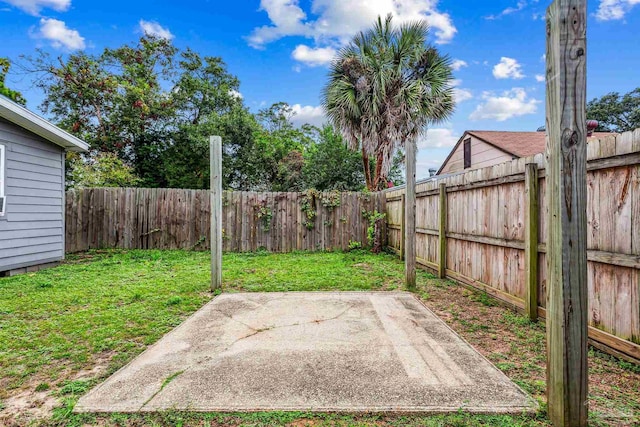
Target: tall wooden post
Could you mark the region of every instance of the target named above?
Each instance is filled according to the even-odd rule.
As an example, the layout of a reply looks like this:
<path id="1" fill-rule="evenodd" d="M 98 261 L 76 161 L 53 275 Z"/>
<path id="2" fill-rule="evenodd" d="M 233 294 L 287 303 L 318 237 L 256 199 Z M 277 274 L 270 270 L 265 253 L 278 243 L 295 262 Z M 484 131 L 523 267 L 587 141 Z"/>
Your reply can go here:
<path id="1" fill-rule="evenodd" d="M 214 292 L 222 289 L 222 142 L 220 136 L 210 136 L 210 193 L 211 215 L 210 227 L 211 255 L 211 291 Z"/>
<path id="2" fill-rule="evenodd" d="M 441 183 L 439 186 L 439 231 L 438 236 L 439 240 L 438 251 L 438 277 L 442 279 L 446 277 L 446 233 L 447 211 L 447 198 L 446 183 Z"/>
<path id="3" fill-rule="evenodd" d="M 549 416 L 555 426 L 586 426 L 588 410 L 587 394 L 588 384 L 587 353 L 587 281 L 586 158 L 586 31 L 587 13 L 586 0 L 555 0 L 547 10 L 546 93 L 547 166 L 546 173 L 548 205 L 547 269 L 547 391 Z"/>
<path id="4" fill-rule="evenodd" d="M 538 166 L 536 163 L 530 163 L 525 165 L 525 311 L 530 320 L 534 321 L 538 319 L 538 236 L 539 214 L 539 205 L 538 201 L 539 193 Z"/>
<path id="5" fill-rule="evenodd" d="M 416 140 L 406 141 L 405 153 L 406 165 L 405 214 L 405 274 L 405 283 L 408 289 L 413 289 L 416 285 L 416 184 Z"/>
<path id="6" fill-rule="evenodd" d="M 406 197 L 404 193 L 401 196 L 401 208 L 400 241 L 400 259 L 403 260 L 405 259 L 405 227 L 406 213 L 405 215 L 406 209 Z"/>

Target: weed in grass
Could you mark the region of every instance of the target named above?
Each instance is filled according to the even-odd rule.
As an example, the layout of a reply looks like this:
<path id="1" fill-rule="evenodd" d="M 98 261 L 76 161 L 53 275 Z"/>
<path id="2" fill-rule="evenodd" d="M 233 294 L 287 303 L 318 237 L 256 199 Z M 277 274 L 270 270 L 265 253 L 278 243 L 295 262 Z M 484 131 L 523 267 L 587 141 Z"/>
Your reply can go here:
<path id="1" fill-rule="evenodd" d="M 180 304 L 183 301 L 181 297 L 177 296 L 173 296 L 166 301 L 166 305 L 168 306 L 172 306 Z"/>
<path id="2" fill-rule="evenodd" d="M 66 381 L 59 391 L 60 395 L 80 395 L 85 393 L 90 387 L 90 382 L 83 380 L 75 380 L 73 381 Z"/>
<path id="3" fill-rule="evenodd" d="M 511 370 L 512 370 L 517 366 L 513 363 L 509 362 L 499 362 L 495 363 L 495 365 L 499 369 L 507 373 Z"/>
<path id="4" fill-rule="evenodd" d="M 492 307 L 496 305 L 496 303 L 495 299 L 485 292 L 477 292 L 473 291 L 469 297 L 470 299 L 475 302 L 479 302 L 480 303 L 486 307 Z"/>
<path id="5" fill-rule="evenodd" d="M 50 389 L 50 385 L 47 383 L 43 382 L 43 383 L 38 384 L 35 389 L 36 392 L 41 392 L 46 391 Z"/>

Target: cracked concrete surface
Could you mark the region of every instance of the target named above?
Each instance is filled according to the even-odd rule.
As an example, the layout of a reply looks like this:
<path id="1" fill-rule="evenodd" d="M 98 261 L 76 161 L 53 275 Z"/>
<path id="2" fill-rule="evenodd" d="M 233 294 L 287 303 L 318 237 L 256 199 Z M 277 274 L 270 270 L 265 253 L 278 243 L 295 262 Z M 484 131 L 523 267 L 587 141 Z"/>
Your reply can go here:
<path id="1" fill-rule="evenodd" d="M 130 363 L 81 398 L 75 408 L 76 412 L 130 412 L 168 410 L 213 411 L 248 411 L 263 410 L 443 412 L 456 411 L 462 408 L 473 412 L 512 413 L 535 410 L 536 403 L 409 293 L 367 292 L 236 293 L 218 296 Z"/>

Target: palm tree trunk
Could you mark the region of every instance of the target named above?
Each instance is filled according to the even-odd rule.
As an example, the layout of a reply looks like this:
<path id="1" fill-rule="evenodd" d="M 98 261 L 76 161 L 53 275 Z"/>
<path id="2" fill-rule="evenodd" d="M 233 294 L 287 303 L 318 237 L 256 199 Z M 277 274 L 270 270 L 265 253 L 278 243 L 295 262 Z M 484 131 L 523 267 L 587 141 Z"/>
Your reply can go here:
<path id="1" fill-rule="evenodd" d="M 386 184 L 386 176 L 382 176 L 383 155 L 381 153 L 377 155 L 373 187 L 375 191 L 382 190 L 381 185 Z"/>
<path id="2" fill-rule="evenodd" d="M 362 155 L 363 167 L 365 178 L 366 188 L 370 191 L 374 191 L 372 184 L 371 176 L 371 172 L 369 158 L 368 154 L 365 151 L 364 146 L 362 149 Z"/>

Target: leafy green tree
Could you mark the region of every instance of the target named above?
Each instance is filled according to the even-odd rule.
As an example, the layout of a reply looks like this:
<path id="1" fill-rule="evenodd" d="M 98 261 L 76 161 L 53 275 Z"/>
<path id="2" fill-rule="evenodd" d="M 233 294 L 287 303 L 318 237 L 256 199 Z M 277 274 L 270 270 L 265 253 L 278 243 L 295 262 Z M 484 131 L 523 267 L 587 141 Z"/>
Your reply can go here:
<path id="1" fill-rule="evenodd" d="M 22 105 L 26 105 L 26 101 L 20 92 L 13 90 L 9 88 L 5 85 L 6 77 L 10 68 L 11 64 L 10 60 L 8 58 L 0 57 L 0 94 Z"/>
<path id="2" fill-rule="evenodd" d="M 380 17 L 372 28 L 355 36 L 351 43 L 340 52 L 337 59 L 332 63 L 329 80 L 323 91 L 323 105 L 331 122 L 341 131 L 345 139 L 353 149 L 362 149 L 363 154 L 375 157 L 376 164 L 372 182 L 368 183 L 370 191 L 380 189 L 386 185 L 395 153 L 407 143 L 414 144 L 419 135 L 425 131 L 427 126 L 447 119 L 454 111 L 453 90 L 453 77 L 449 58 L 440 54 L 436 48 L 427 44 L 428 26 L 424 20 L 394 27 L 390 15 L 383 21 Z"/>
<path id="3" fill-rule="evenodd" d="M 291 120 L 294 114 L 290 106 L 281 102 L 260 111 L 257 115 L 261 127 L 255 134 L 254 164 L 260 164 L 262 169 L 260 178 L 256 185 L 257 189 L 269 191 L 295 191 L 303 189 L 302 176 L 302 171 L 304 164 L 304 154 L 313 142 L 314 127 L 306 125 L 299 129 L 294 127 Z"/>
<path id="4" fill-rule="evenodd" d="M 59 125 L 88 142 L 94 156 L 102 152 L 114 153 L 133 169 L 143 186 L 159 186 L 182 185 L 199 188 L 205 185 L 207 177 L 197 165 L 203 162 L 203 146 L 208 143 L 209 132 L 217 131 L 223 115 L 237 114 L 238 109 L 242 109 L 242 99 L 238 96 L 239 80 L 228 72 L 223 61 L 216 57 L 203 57 L 189 49 L 180 51 L 167 40 L 146 36 L 133 45 L 125 45 L 115 49 L 105 49 L 103 53 L 97 56 L 80 52 L 63 59 L 52 60 L 47 54 L 41 52 L 34 58 L 28 58 L 29 70 L 41 74 L 38 85 L 46 93 L 42 109 L 52 115 Z M 180 155 L 174 168 L 168 163 L 168 155 Z M 235 131 L 236 141 L 245 142 L 246 138 Z M 229 152 L 243 151 L 227 146 Z M 208 170 L 208 149 L 205 161 Z M 252 127 L 247 135 L 254 133 Z"/>
<path id="5" fill-rule="evenodd" d="M 163 174 L 167 179 L 167 187 L 204 189 L 209 188 L 210 167 L 209 156 L 209 135 L 221 135 L 223 146 L 223 188 L 237 190 L 251 190 L 259 183 L 262 177 L 260 164 L 255 160 L 255 152 L 254 133 L 258 131 L 259 127 L 253 115 L 243 107 L 238 105 L 230 111 L 219 116 L 211 114 L 208 120 L 197 125 L 183 126 L 175 136 L 174 143 L 162 154 L 162 162 Z"/>
<path id="6" fill-rule="evenodd" d="M 69 153 L 68 160 L 72 167 L 67 182 L 68 187 L 78 188 L 95 187 L 133 187 L 137 186 L 140 180 L 135 174 L 130 166 L 127 166 L 118 156 L 113 153 L 104 152 L 96 155 L 91 158 L 86 159 L 82 156 L 75 153 Z"/>
<path id="7" fill-rule="evenodd" d="M 309 147 L 305 156 L 305 164 L 303 168 L 303 180 L 306 188 L 314 188 L 321 191 L 335 190 L 346 191 L 359 191 L 366 187 L 362 165 L 362 154 L 348 148 L 340 134 L 332 126 L 326 125 L 321 129 L 317 131 L 317 142 Z"/>
<path id="8" fill-rule="evenodd" d="M 640 87 L 622 95 L 617 92 L 611 92 L 599 98 L 594 99 L 587 103 L 587 119 L 598 120 L 599 126 L 596 131 L 609 131 L 620 132 L 631 131 L 640 128 Z"/>

